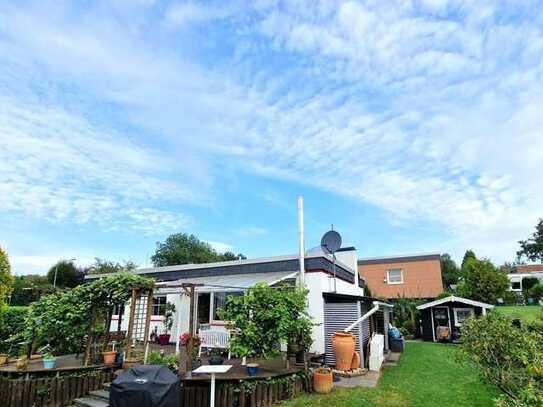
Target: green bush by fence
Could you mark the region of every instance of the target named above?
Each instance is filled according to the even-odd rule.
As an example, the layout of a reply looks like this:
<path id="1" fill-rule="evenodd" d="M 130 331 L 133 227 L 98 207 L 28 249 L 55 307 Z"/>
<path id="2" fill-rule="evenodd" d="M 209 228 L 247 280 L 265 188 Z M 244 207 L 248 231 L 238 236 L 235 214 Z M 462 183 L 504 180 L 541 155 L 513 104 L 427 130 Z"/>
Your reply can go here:
<path id="1" fill-rule="evenodd" d="M 9 353 L 13 355 L 17 354 L 18 349 L 15 341 L 8 340 L 15 335 L 23 332 L 25 325 L 25 319 L 28 313 L 28 307 L 8 307 L 1 311 L 0 312 L 0 353 Z"/>

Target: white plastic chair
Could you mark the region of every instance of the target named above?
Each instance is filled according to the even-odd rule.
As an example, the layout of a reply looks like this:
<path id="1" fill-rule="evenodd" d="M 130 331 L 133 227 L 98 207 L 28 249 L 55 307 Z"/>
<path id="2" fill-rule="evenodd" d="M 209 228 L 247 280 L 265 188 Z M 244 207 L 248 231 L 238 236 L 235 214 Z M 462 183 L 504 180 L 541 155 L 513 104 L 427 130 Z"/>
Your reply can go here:
<path id="1" fill-rule="evenodd" d="M 209 349 L 214 348 L 223 349 L 227 349 L 230 339 L 230 332 L 226 330 L 214 330 L 211 329 L 207 330 L 201 330 L 199 333 L 200 343 L 198 356 L 201 356 L 202 348 L 206 348 Z M 229 350 L 228 359 L 230 359 L 231 355 Z"/>

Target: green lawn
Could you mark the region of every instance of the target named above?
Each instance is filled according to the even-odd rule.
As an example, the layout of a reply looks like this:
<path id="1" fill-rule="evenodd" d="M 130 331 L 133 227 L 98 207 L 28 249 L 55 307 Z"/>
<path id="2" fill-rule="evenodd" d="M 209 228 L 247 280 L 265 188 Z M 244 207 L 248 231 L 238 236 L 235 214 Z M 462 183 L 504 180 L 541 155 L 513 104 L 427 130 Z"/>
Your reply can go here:
<path id="1" fill-rule="evenodd" d="M 541 316 L 542 307 L 537 305 L 532 305 L 528 306 L 498 306 L 494 309 L 505 315 L 510 316 L 514 318 L 518 318 L 526 322 L 534 322 L 539 320 Z"/>
<path id="2" fill-rule="evenodd" d="M 406 346 L 406 350 L 397 366 L 386 367 L 377 387 L 373 389 L 334 389 L 330 395 L 305 395 L 284 404 L 289 407 L 356 407 L 361 406 L 419 407 L 452 406 L 459 407 L 494 406 L 493 398 L 497 397 L 499 393 L 494 387 L 483 384 L 472 369 L 459 364 L 455 359 L 457 348 L 453 345 L 413 342 L 408 342 Z"/>

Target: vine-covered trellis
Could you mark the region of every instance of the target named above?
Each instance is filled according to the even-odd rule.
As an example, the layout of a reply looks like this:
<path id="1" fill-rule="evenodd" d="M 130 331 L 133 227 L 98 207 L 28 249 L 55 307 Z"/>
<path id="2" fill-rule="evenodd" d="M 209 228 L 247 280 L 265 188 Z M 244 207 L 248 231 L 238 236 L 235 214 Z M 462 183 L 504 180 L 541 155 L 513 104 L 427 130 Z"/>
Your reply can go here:
<path id="1" fill-rule="evenodd" d="M 114 308 L 121 309 L 130 299 L 129 328 L 127 332 L 126 343 L 126 358 L 130 356 L 131 349 L 137 339 L 142 338 L 145 346 L 148 338 L 150 311 L 152 300 L 154 280 L 129 273 L 121 273 L 116 275 L 106 276 L 91 283 L 82 285 L 70 290 L 56 293 L 42 297 L 39 301 L 31 306 L 27 319 L 25 332 L 22 334 L 28 346 L 28 356 L 38 348 L 44 345 L 49 345 L 58 353 L 79 352 L 82 343 L 85 343 L 84 364 L 88 365 L 95 345 L 99 338 L 98 331 L 103 331 L 103 343 L 106 348 L 111 338 L 110 329 Z M 137 313 L 137 303 L 144 304 L 145 309 Z M 117 330 L 120 331 L 120 323 Z M 140 329 L 143 336 L 139 333 Z"/>

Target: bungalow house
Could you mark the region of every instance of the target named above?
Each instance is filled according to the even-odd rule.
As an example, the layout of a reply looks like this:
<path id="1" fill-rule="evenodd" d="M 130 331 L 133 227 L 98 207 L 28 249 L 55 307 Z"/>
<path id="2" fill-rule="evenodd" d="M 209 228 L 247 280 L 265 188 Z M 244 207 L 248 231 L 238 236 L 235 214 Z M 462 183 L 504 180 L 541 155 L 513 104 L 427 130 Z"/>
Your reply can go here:
<path id="1" fill-rule="evenodd" d="M 424 298 L 431 299 L 435 298 L 444 291 L 442 282 L 440 258 L 440 253 L 430 253 L 426 254 L 404 255 L 385 257 L 362 258 L 357 261 L 359 276 L 365 280 L 368 289 L 374 297 L 391 299 L 398 298 Z"/>
<path id="2" fill-rule="evenodd" d="M 543 264 L 532 264 L 530 265 L 517 265 L 512 268 L 511 272 L 506 275 L 510 281 L 510 291 L 517 292 L 523 292 L 523 279 L 528 278 L 536 278 L 543 282 Z"/>
<path id="3" fill-rule="evenodd" d="M 207 330 L 225 330 L 224 322 L 220 320 L 217 311 L 224 306 L 227 297 L 231 295 L 242 295 L 245 290 L 257 283 L 265 283 L 271 286 L 284 282 L 294 285 L 299 277 L 300 259 L 298 255 L 282 256 L 239 260 L 202 264 L 192 264 L 138 269 L 134 273 L 155 278 L 159 284 L 153 299 L 150 331 L 157 330 L 160 334 L 163 330 L 164 306 L 168 302 L 175 305 L 174 323 L 171 332 L 171 341 L 176 342 L 181 334 L 189 330 L 190 312 L 190 299 L 179 286 L 185 283 L 198 284 L 195 288 L 195 304 L 193 318 L 194 332 L 201 332 Z M 309 292 L 308 297 L 308 311 L 315 324 L 312 335 L 313 343 L 310 351 L 316 354 L 325 354 L 327 364 L 334 365 L 334 358 L 331 342 L 331 336 L 335 331 L 349 328 L 356 338 L 362 364 L 368 364 L 363 352 L 373 332 L 385 334 L 385 347 L 388 348 L 387 331 L 391 306 L 364 296 L 365 281 L 358 276 L 356 249 L 346 248 L 337 251 L 335 264 L 331 256 L 321 251 L 306 253 L 304 260 L 304 283 Z M 127 330 L 128 323 L 122 315 L 113 315 L 111 330 L 116 330 L 120 323 L 121 330 Z M 101 276 L 91 275 L 88 279 L 98 278 Z"/>

